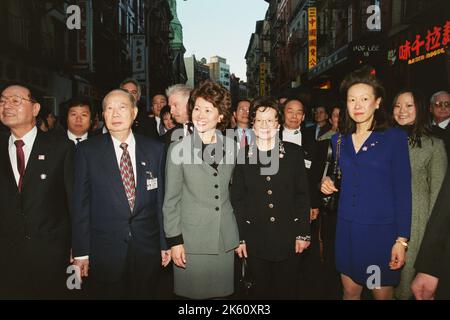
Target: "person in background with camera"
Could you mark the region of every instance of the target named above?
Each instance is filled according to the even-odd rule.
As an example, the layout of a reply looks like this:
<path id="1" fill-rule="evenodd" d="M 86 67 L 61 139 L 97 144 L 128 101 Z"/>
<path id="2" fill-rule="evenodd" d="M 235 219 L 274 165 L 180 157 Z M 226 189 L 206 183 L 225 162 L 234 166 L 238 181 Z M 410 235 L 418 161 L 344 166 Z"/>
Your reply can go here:
<path id="1" fill-rule="evenodd" d="M 248 258 L 248 267 L 255 284 L 252 290 L 252 299 L 293 299 L 297 297 L 300 258 L 298 255 L 310 246 L 310 205 L 307 179 L 304 164 L 303 148 L 290 142 L 281 141 L 278 136 L 278 130 L 283 121 L 283 115 L 279 109 L 277 101 L 268 97 L 253 101 L 250 111 L 249 120 L 257 139 L 249 146 L 240 150 L 232 181 L 231 198 L 239 226 L 240 245 L 236 252 L 241 257 Z M 277 162 L 278 166 L 272 174 L 263 170 Z"/>
<path id="2" fill-rule="evenodd" d="M 407 244 L 410 234 L 412 204 L 411 187 L 411 173 L 408 149 L 408 141 L 406 133 L 396 128 L 388 128 L 388 123 L 383 104 L 384 96 L 384 88 L 369 68 L 362 68 L 347 75 L 341 86 L 341 92 L 346 95 L 347 111 L 343 116 L 343 125 L 339 134 L 332 137 L 332 144 L 338 167 L 342 176 L 339 190 L 328 176 L 322 181 L 321 190 L 325 195 L 330 195 L 340 190 L 336 236 L 336 268 L 341 274 L 345 300 L 360 300 L 363 286 L 370 288 L 375 299 L 393 299 L 394 287 L 400 282 L 400 269 L 405 265 Z"/>
<path id="3" fill-rule="evenodd" d="M 428 113 L 422 96 L 415 90 L 403 90 L 398 93 L 393 102 L 393 119 L 396 126 L 406 131 L 409 138 L 409 152 L 411 164 L 412 176 L 412 216 L 411 235 L 407 253 L 408 259 L 412 263 L 407 263 L 404 267 L 401 273 L 401 281 L 395 291 L 396 298 L 401 299 L 411 299 L 413 296 L 410 286 L 416 272 L 413 265 L 420 247 L 427 223 L 439 192 L 447 169 L 447 157 L 444 144 L 440 139 L 432 137 Z"/>

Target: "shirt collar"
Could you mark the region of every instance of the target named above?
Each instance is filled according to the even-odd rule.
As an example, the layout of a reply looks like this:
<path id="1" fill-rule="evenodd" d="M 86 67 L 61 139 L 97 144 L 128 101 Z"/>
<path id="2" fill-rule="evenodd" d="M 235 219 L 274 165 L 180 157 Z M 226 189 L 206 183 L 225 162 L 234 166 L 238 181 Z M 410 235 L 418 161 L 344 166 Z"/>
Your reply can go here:
<path id="1" fill-rule="evenodd" d="M 450 121 L 450 118 L 447 119 L 443 121 L 438 124 L 436 124 L 436 123 L 433 119 L 433 123 L 431 124 L 435 125 L 437 125 L 441 128 L 445 130 L 448 125 Z"/>
<path id="2" fill-rule="evenodd" d="M 130 131 L 130 133 L 126 140 L 123 142 L 126 143 L 128 146 L 128 148 L 134 148 L 136 143 L 135 140 L 135 138 L 132 131 Z M 117 150 L 118 147 L 119 149 L 122 142 L 118 140 L 114 137 L 111 135 L 112 140 L 114 145 Z"/>
<path id="3" fill-rule="evenodd" d="M 296 129 L 289 129 L 285 127 L 284 126 L 284 131 L 289 134 L 293 134 L 291 135 L 297 134 L 301 132 L 301 126 Z"/>
<path id="4" fill-rule="evenodd" d="M 88 134 L 87 132 L 80 137 L 77 136 L 72 133 L 71 131 L 67 130 L 67 133 L 70 140 L 75 141 L 78 139 L 76 138 L 80 138 L 82 139 L 79 141 L 83 141 L 87 139 L 88 138 Z"/>
<path id="5" fill-rule="evenodd" d="M 21 140 L 23 141 L 25 146 L 31 148 L 34 143 L 38 131 L 36 126 L 33 127 L 33 128 L 20 139 L 14 136 L 14 135 L 11 131 L 10 142 L 12 144 L 14 144 L 16 140 Z"/>

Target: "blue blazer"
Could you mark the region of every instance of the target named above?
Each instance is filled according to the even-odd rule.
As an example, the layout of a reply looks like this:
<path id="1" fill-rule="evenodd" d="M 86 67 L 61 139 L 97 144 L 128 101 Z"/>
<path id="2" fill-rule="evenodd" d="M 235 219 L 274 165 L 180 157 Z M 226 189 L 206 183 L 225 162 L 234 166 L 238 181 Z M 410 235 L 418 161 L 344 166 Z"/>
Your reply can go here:
<path id="1" fill-rule="evenodd" d="M 351 135 L 342 135 L 341 152 L 338 162 L 342 172 L 342 177 L 338 213 L 338 218 L 362 224 L 396 224 L 397 236 L 409 238 L 410 234 L 412 207 L 411 174 L 408 147 L 408 141 L 406 133 L 396 128 L 391 128 L 381 132 L 372 132 L 357 154 L 355 151 Z M 335 156 L 338 134 L 332 137 L 333 152 Z"/>
<path id="2" fill-rule="evenodd" d="M 131 242 L 135 251 L 145 256 L 151 256 L 160 255 L 160 250 L 167 248 L 163 231 L 162 208 L 164 193 L 164 174 L 165 158 L 164 145 L 155 140 L 135 134 L 136 146 L 136 171 L 137 179 L 135 207 L 131 214 L 122 181 L 112 140 L 110 134 L 104 134 L 84 141 L 78 145 L 75 158 L 75 177 L 72 225 L 73 257 L 89 255 L 91 274 L 103 281 L 116 281 L 120 279 L 125 268 L 128 249 Z M 148 190 L 147 181 L 151 176 L 157 179 L 158 185 L 156 189 Z"/>

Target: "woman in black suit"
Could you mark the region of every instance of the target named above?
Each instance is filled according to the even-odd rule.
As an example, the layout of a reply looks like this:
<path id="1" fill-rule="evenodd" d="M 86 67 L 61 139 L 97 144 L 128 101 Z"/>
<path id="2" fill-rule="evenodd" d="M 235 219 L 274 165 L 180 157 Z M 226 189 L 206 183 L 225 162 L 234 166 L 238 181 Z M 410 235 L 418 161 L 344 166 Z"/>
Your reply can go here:
<path id="1" fill-rule="evenodd" d="M 235 250 L 239 257 L 247 257 L 249 269 L 255 283 L 253 294 L 255 299 L 294 299 L 297 293 L 299 266 L 299 254 L 310 245 L 310 233 L 308 184 L 304 164 L 302 148 L 292 143 L 280 141 L 277 132 L 283 120 L 277 102 L 270 98 L 253 101 L 248 120 L 255 133 L 255 141 L 239 153 L 234 173 L 231 191 L 231 199 L 237 218 L 240 236 L 240 246 Z"/>

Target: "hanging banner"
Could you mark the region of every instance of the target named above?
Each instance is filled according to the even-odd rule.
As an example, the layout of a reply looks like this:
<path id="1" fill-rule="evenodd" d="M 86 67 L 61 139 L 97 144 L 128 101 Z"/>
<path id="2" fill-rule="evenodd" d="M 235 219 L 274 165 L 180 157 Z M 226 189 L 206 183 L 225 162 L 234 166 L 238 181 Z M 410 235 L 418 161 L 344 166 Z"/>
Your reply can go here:
<path id="1" fill-rule="evenodd" d="M 260 63 L 259 81 L 260 83 L 260 96 L 265 96 L 265 92 L 266 84 L 265 79 L 266 81 L 266 64 L 264 63 Z"/>
<path id="2" fill-rule="evenodd" d="M 77 2 L 81 10 L 81 29 L 77 31 L 77 63 L 78 67 L 82 68 L 86 68 L 92 72 L 93 70 L 92 34 L 93 32 L 92 9 L 92 5 L 90 0 L 80 0 Z"/>
<path id="3" fill-rule="evenodd" d="M 144 81 L 146 80 L 146 42 L 145 35 L 132 35 L 131 38 L 132 62 L 133 77 L 137 80 Z"/>
<path id="4" fill-rule="evenodd" d="M 308 9 L 308 68 L 311 69 L 317 64 L 317 14 L 316 7 L 311 7 L 309 8 Z"/>

